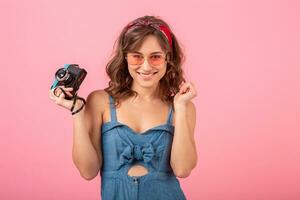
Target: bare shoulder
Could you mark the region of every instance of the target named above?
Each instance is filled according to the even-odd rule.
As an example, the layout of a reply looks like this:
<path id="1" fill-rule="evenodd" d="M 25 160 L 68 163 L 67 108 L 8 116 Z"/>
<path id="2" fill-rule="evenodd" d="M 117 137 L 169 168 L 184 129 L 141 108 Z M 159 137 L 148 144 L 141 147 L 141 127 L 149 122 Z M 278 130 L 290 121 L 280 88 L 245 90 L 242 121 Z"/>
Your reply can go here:
<path id="1" fill-rule="evenodd" d="M 96 90 L 91 92 L 87 97 L 87 109 L 95 111 L 97 113 L 103 113 L 104 111 L 104 109 L 109 102 L 108 97 L 108 93 L 102 89 L 100 90 Z"/>
<path id="2" fill-rule="evenodd" d="M 92 139 L 95 143 L 98 141 L 99 133 L 100 128 L 102 124 L 103 114 L 104 116 L 105 109 L 109 101 L 108 94 L 107 92 L 102 89 L 101 90 L 97 90 L 93 91 L 87 96 L 86 105 L 85 111 L 87 119 L 86 121 L 92 135 Z"/>

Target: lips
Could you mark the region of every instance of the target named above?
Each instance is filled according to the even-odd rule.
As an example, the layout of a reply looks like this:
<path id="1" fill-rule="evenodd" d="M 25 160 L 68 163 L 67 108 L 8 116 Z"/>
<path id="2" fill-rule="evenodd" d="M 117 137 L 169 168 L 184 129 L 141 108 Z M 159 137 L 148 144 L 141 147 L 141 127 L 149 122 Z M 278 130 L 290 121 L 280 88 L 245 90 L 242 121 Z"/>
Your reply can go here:
<path id="1" fill-rule="evenodd" d="M 158 73 L 158 72 L 149 73 L 137 72 L 142 79 L 151 79 L 154 75 Z"/>

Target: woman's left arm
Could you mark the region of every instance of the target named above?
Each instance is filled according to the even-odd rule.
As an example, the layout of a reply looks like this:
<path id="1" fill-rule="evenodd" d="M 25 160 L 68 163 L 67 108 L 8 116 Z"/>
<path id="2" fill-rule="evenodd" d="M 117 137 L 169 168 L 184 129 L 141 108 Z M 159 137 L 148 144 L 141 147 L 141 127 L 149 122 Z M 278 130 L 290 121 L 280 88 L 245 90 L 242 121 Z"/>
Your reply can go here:
<path id="1" fill-rule="evenodd" d="M 179 92 L 175 95 L 174 100 L 174 107 L 175 111 L 174 120 L 174 124 L 175 128 L 173 140 L 171 152 L 170 164 L 176 176 L 182 178 L 189 176 L 192 170 L 197 164 L 197 153 L 196 146 L 194 138 L 194 132 L 196 120 L 196 110 L 195 106 L 191 100 L 193 98 L 197 95 L 194 85 L 191 83 L 184 83 L 181 87 Z"/>

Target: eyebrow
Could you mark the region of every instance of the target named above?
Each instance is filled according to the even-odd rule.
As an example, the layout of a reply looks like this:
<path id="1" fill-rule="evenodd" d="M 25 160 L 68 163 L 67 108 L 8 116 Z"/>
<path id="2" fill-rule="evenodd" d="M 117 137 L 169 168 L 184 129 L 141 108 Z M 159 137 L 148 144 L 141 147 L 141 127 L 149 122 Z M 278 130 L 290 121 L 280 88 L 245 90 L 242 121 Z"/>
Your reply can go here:
<path id="1" fill-rule="evenodd" d="M 155 51 L 157 52 L 151 52 L 150 55 L 157 54 L 163 54 L 163 52 L 159 51 Z M 132 53 L 135 53 L 143 55 L 142 53 L 137 51 L 133 51 Z"/>

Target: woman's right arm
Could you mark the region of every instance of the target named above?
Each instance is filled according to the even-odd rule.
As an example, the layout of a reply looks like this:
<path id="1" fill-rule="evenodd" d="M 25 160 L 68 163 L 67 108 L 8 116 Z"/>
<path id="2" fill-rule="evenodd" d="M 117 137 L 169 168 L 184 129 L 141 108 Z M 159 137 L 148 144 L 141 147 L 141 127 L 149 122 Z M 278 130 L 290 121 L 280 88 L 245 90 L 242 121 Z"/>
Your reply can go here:
<path id="1" fill-rule="evenodd" d="M 73 161 L 80 173 L 83 178 L 90 180 L 97 176 L 102 165 L 102 156 L 100 143 L 101 139 L 101 135 L 100 130 L 102 123 L 102 115 L 104 111 L 105 105 L 105 101 L 107 97 L 106 92 L 102 90 L 98 90 L 100 91 L 95 91 L 89 94 L 87 98 L 85 107 L 79 112 L 73 115 L 73 144 L 72 155 Z M 54 95 L 54 90 L 50 90 L 49 96 L 56 104 L 61 106 L 69 110 L 69 112 L 74 100 L 66 100 L 63 93 L 58 89 Z M 81 100 L 77 100 L 75 106 L 74 111 L 81 107 L 83 103 Z M 62 87 L 67 93 L 69 96 L 72 88 L 66 88 Z"/>
<path id="2" fill-rule="evenodd" d="M 102 165 L 102 158 L 101 145 L 100 143 L 101 139 L 101 135 L 100 130 L 102 123 L 102 115 L 104 111 L 104 105 L 105 95 L 103 91 L 94 91 L 88 95 L 86 105 L 83 110 L 73 116 L 73 144 L 72 155 L 73 161 L 76 166 L 80 172 L 81 176 L 87 180 L 91 180 L 97 176 Z M 76 105 L 74 110 L 78 109 L 81 105 L 83 101 L 78 101 L 78 105 Z"/>

